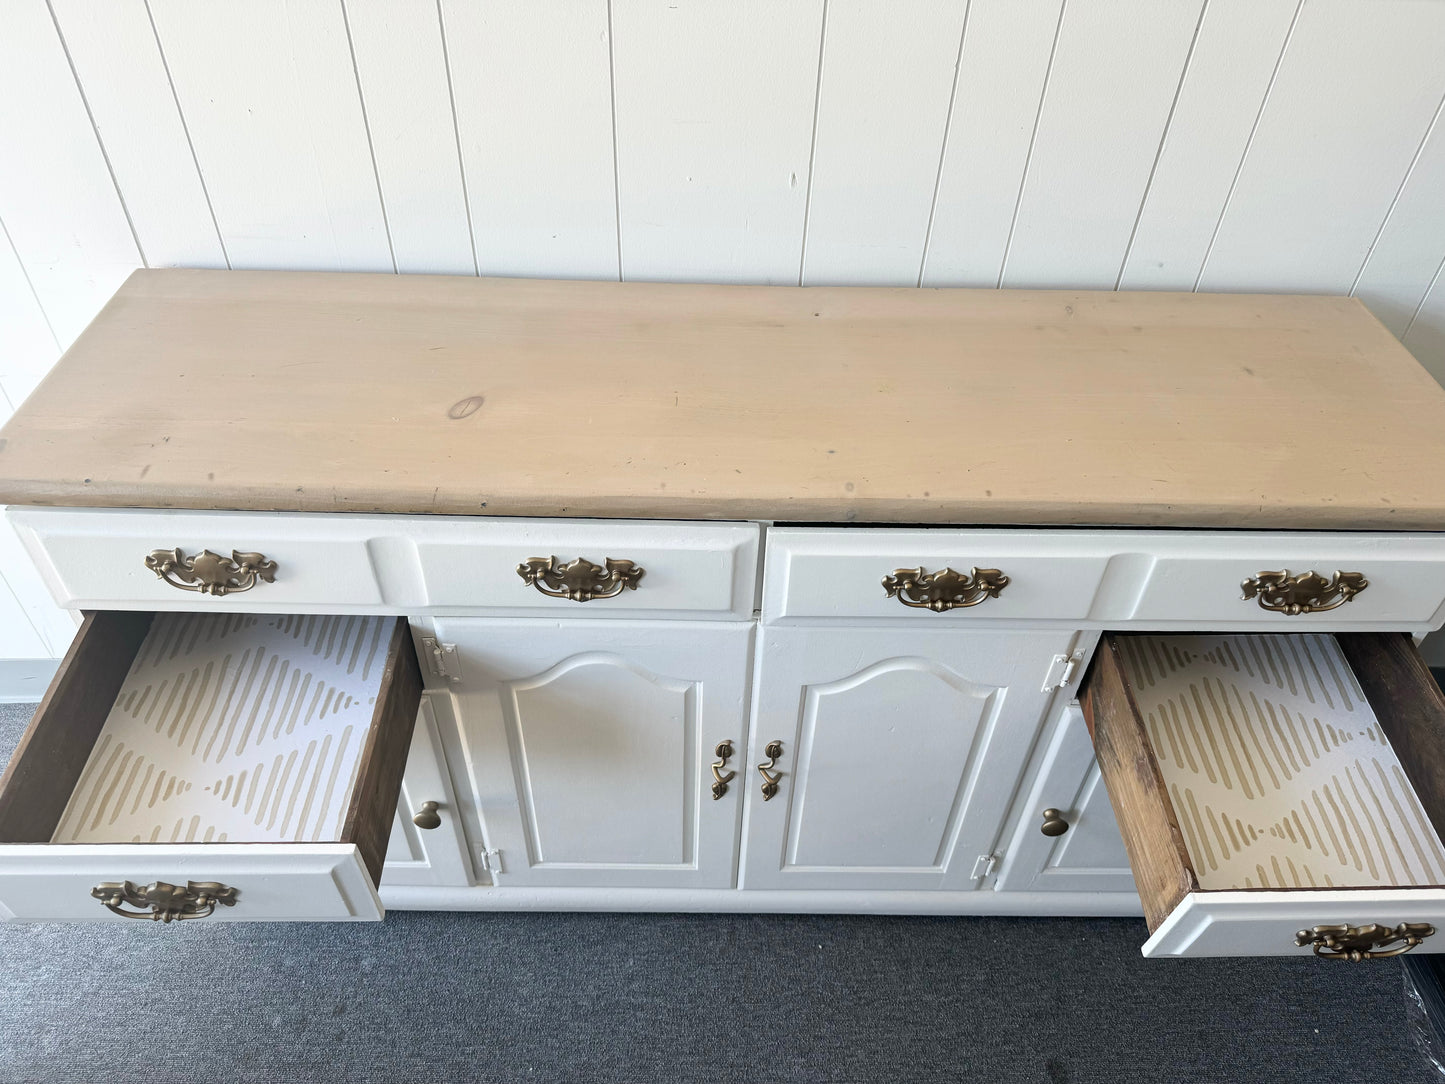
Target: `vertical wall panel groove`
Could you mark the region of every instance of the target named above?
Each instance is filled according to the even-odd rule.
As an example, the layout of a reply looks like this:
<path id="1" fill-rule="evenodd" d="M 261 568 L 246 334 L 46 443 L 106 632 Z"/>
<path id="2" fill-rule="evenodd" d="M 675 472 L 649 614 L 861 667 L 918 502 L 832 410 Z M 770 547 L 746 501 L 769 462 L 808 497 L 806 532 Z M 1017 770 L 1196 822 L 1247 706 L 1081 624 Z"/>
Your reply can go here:
<path id="1" fill-rule="evenodd" d="M 627 279 L 793 282 L 801 245 L 816 74 L 805 62 L 821 21 L 821 0 L 745 0 L 724 5 L 674 5 L 661 0 L 633 0 L 614 9 L 618 198 L 623 273 Z M 738 65 L 738 56 L 750 57 L 752 66 Z"/>
<path id="2" fill-rule="evenodd" d="M 1396 336 L 1407 336 L 1437 275 L 1445 250 L 1445 143 L 1445 93 L 1444 93 L 1366 258 L 1351 292 L 1363 300 Z"/>
<path id="3" fill-rule="evenodd" d="M 1209 0 L 1204 0 L 1199 15 L 1169 107 L 1160 136 L 1129 235 L 1113 288 L 1118 290 L 1134 245 L 1146 205 L 1157 175 L 1165 144 L 1174 121 L 1185 83 L 1188 78 L 1205 18 L 1209 9 Z"/>
<path id="4" fill-rule="evenodd" d="M 1190 58 L 1147 190 L 1117 285 L 1121 288 L 1194 289 L 1255 124 L 1301 0 L 1212 0 L 1204 12 Z"/>
<path id="5" fill-rule="evenodd" d="M 1071 0 L 1064 10 L 1049 78 L 1005 264 L 1002 285 L 1013 287 L 1050 287 L 1113 288 L 1173 98 L 1197 26 L 1203 1 L 1131 7 L 1108 0 Z"/>
<path id="6" fill-rule="evenodd" d="M 1201 290 L 1292 290 L 1300 292 L 1346 293 L 1350 288 L 1445 89 L 1445 65 L 1440 64 L 1445 38 L 1445 4 L 1389 0 L 1366 4 L 1353 0 L 1312 0 L 1302 6 L 1198 284 Z"/>
<path id="7" fill-rule="evenodd" d="M 119 194 L 143 255 L 150 266 L 226 267 L 224 249 L 145 0 L 125 0 L 100 6 L 79 0 L 50 0 Z"/>
<path id="8" fill-rule="evenodd" d="M 832 5 L 824 44 L 803 284 L 861 284 L 916 285 L 940 152 L 945 132 L 945 112 L 951 89 L 964 8 L 947 0 L 863 0 Z"/>
<path id="9" fill-rule="evenodd" d="M 66 347 L 141 259 L 111 177 L 45 0 L 7 0 L 4 7 L 4 32 L 0 34 L 0 120 L 0 211 L 15 251 L 62 347 Z"/>
<path id="10" fill-rule="evenodd" d="M 617 205 L 614 187 L 606 0 L 578 2 L 503 0 L 483 5 L 444 0 L 448 53 L 479 268 L 482 274 L 613 279 L 617 277 Z"/>
<path id="11" fill-rule="evenodd" d="M 150 0 L 152 15 L 231 261 L 239 267 L 391 271 L 392 265 L 340 3 L 287 5 L 283 0 L 257 0 L 244 6 L 192 3 L 187 0 Z"/>
<path id="12" fill-rule="evenodd" d="M 386 199 L 382 186 L 366 99 L 356 58 L 356 50 L 346 0 L 337 0 L 340 10 L 357 98 L 361 116 L 362 129 L 365 134 L 367 149 L 376 190 L 382 225 L 393 273 L 398 270 L 392 234 L 387 212 Z"/>
<path id="13" fill-rule="evenodd" d="M 475 273 L 476 268 L 439 7 L 434 0 L 347 0 L 346 9 L 358 88 L 363 103 L 372 162 L 395 267 L 400 272 Z"/>

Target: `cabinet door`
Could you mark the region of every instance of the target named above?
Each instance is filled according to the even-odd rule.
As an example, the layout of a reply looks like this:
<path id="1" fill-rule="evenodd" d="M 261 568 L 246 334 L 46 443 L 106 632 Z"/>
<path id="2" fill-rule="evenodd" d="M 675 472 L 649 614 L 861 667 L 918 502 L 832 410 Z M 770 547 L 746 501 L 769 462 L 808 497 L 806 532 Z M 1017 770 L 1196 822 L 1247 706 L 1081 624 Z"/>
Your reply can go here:
<path id="1" fill-rule="evenodd" d="M 465 886 L 471 883 L 463 826 L 446 767 L 433 700 L 435 692 L 424 696 L 414 731 L 399 803 L 392 825 L 382 879 L 382 886 L 410 885 Z M 427 830 L 416 825 L 413 819 L 427 801 L 437 803 L 436 814 L 440 823 Z"/>
<path id="2" fill-rule="evenodd" d="M 439 619 L 434 624 L 439 641 L 456 645 L 460 680 L 452 689 L 466 768 L 497 886 L 730 888 L 735 882 L 742 776 L 718 799 L 713 798 L 711 770 L 718 744 L 730 740 L 735 751 L 726 768 L 739 768 L 743 746 L 752 625 L 727 623 L 591 621 L 560 622 Z"/>
<path id="3" fill-rule="evenodd" d="M 764 633 L 748 767 L 744 888 L 893 889 L 970 889 L 978 886 L 979 857 L 991 854 L 1052 695 L 1041 688 L 1053 655 L 1069 653 L 1073 632 L 767 627 Z M 773 773 L 782 772 L 774 797 L 764 801 L 758 765 L 774 740 L 783 745 Z"/>
<path id="4" fill-rule="evenodd" d="M 1134 882 L 1127 855 L 1079 705 L 1071 704 L 1062 710 L 1030 790 L 999 873 L 997 888 L 1002 891 L 1134 892 Z M 1044 809 L 1056 809 L 1069 827 L 1062 835 L 1049 837 L 1041 832 Z"/>

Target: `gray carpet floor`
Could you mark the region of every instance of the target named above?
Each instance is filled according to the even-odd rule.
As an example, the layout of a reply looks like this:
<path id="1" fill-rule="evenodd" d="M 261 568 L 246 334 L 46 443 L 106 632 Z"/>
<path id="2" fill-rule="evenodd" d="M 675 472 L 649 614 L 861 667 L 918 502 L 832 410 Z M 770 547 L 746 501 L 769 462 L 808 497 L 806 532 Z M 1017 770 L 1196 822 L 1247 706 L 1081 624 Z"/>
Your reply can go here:
<path id="1" fill-rule="evenodd" d="M 929 1082 L 1330 1082 L 1412 1084 L 1443 1080 L 1416 1047 L 1401 967 L 1394 961 L 1355 965 L 1305 959 L 1145 961 L 1137 953 L 1146 933 L 1141 921 L 1056 919 L 393 913 L 384 923 L 359 925 L 0 926 L 0 1082 L 373 1082 L 648 1081 Z M 0 755 L 7 758 L 30 709 L 0 706 Z"/>

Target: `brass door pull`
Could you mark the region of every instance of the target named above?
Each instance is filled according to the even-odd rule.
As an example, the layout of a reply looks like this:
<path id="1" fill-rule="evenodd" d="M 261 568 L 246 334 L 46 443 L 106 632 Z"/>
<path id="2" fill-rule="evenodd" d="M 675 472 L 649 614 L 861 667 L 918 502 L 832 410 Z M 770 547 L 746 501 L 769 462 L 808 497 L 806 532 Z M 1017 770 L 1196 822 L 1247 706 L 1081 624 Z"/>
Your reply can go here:
<path id="1" fill-rule="evenodd" d="M 1011 580 L 999 570 L 973 568 L 966 574 L 947 568 L 935 573 L 926 572 L 923 567 L 896 569 L 881 580 L 887 597 L 895 597 L 906 606 L 940 612 L 977 605 L 988 598 L 997 598 Z"/>
<path id="2" fill-rule="evenodd" d="M 1291 616 L 1331 610 L 1347 603 L 1370 585 L 1363 573 L 1336 571 L 1329 580 L 1313 570 L 1295 575 L 1285 569 L 1277 571 L 1260 571 L 1255 576 L 1242 581 L 1243 600 L 1258 599 L 1258 605 L 1263 609 Z"/>
<path id="3" fill-rule="evenodd" d="M 1312 945 L 1314 954 L 1322 958 L 1356 961 L 1386 958 L 1402 954 L 1417 946 L 1436 932 L 1432 924 L 1421 923 L 1403 923 L 1393 928 L 1375 923 L 1361 926 L 1337 925 L 1319 925 L 1296 933 L 1295 942 L 1298 946 Z"/>
<path id="4" fill-rule="evenodd" d="M 778 760 L 783 754 L 783 746 L 781 741 L 774 740 L 765 747 L 765 755 L 769 757 L 768 761 L 756 766 L 763 780 L 761 789 L 764 801 L 769 801 L 778 793 L 779 782 L 784 774 L 779 771 L 775 772 L 770 770 L 775 768 Z"/>
<path id="5" fill-rule="evenodd" d="M 439 803 L 435 801 L 425 801 L 411 819 L 416 827 L 426 830 L 436 829 L 441 825 L 441 819 L 438 813 Z"/>
<path id="6" fill-rule="evenodd" d="M 165 922 L 203 918 L 213 914 L 217 905 L 235 906 L 239 894 L 237 889 L 215 882 L 188 882 L 184 887 L 157 881 L 142 887 L 126 881 L 117 883 L 102 883 L 91 889 L 91 895 L 114 913 L 123 917 Z M 138 910 L 126 910 L 122 905 L 128 905 Z"/>
<path id="7" fill-rule="evenodd" d="M 192 557 L 187 555 L 178 547 L 172 550 L 158 549 L 145 556 L 144 565 L 173 587 L 218 596 L 251 590 L 259 582 L 274 582 L 278 564 L 260 553 L 233 551 L 230 559 L 207 549 Z"/>
<path id="8" fill-rule="evenodd" d="M 1053 808 L 1047 808 L 1042 812 L 1043 822 L 1040 827 L 1041 834 L 1050 837 L 1057 837 L 1068 831 L 1070 824 L 1063 816 L 1060 810 Z"/>
<path id="9" fill-rule="evenodd" d="M 581 602 L 613 597 L 625 589 L 635 590 L 646 571 L 629 560 L 605 559 L 603 567 L 581 557 L 565 563 L 553 556 L 547 558 L 533 557 L 517 565 L 517 572 L 523 581 L 545 595 Z"/>
<path id="10" fill-rule="evenodd" d="M 714 779 L 711 789 L 713 800 L 720 800 L 727 792 L 729 783 L 737 774 L 735 770 L 729 770 L 725 775 L 721 774 L 721 770 L 726 767 L 728 759 L 733 755 L 734 749 L 730 740 L 725 740 L 717 745 L 715 749 L 715 755 L 719 758 L 718 762 L 711 765 L 711 769 Z"/>

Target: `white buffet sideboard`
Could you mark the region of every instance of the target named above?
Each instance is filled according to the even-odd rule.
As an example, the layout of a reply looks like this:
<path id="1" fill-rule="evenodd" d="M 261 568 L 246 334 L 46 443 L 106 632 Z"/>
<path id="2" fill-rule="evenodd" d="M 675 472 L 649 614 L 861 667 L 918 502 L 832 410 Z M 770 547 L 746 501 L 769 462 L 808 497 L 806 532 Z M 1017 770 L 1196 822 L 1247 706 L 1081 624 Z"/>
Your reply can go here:
<path id="1" fill-rule="evenodd" d="M 1358 305 L 1333 299 L 655 287 L 266 273 L 139 272 L 0 436 L 0 496 L 58 605 L 89 616 L 0 786 L 0 915 L 23 920 L 370 919 L 391 908 L 606 909 L 1146 915 L 1150 955 L 1378 954 L 1442 948 L 1432 923 L 1445 921 L 1445 706 L 1412 642 L 1445 623 L 1444 394 Z M 1352 400 L 1330 392 L 1354 368 L 1362 379 Z M 1052 366 L 1060 392 L 1028 382 Z"/>

